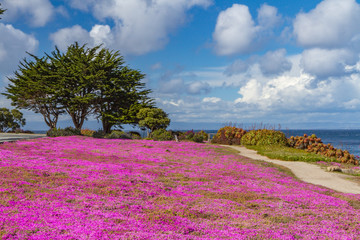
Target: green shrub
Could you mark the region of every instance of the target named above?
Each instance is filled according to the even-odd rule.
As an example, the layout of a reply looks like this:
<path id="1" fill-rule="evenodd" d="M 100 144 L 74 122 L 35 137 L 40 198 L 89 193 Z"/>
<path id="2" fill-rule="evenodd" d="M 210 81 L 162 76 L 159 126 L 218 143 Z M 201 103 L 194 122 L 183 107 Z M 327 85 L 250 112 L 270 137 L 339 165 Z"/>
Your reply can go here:
<path id="1" fill-rule="evenodd" d="M 94 132 L 92 137 L 97 138 L 104 138 L 106 134 L 105 133 L 103 130 L 98 130 Z"/>
<path id="2" fill-rule="evenodd" d="M 203 137 L 203 141 L 208 140 L 209 135 L 204 131 L 202 129 L 201 131 L 196 133 L 196 135 L 199 135 Z"/>
<path id="3" fill-rule="evenodd" d="M 246 134 L 246 131 L 240 128 L 233 127 L 229 126 L 226 126 L 218 130 L 217 134 L 212 138 L 211 142 L 214 143 L 218 144 L 235 145 L 240 145 L 242 137 Z"/>
<path id="4" fill-rule="evenodd" d="M 174 137 L 172 133 L 173 132 L 167 131 L 164 129 L 158 129 L 154 131 L 151 134 L 152 139 L 156 141 L 170 141 L 174 139 Z"/>
<path id="5" fill-rule="evenodd" d="M 134 131 L 130 131 L 129 134 L 130 134 L 132 139 L 141 139 L 141 134 L 138 132 Z"/>
<path id="6" fill-rule="evenodd" d="M 114 139 L 132 139 L 130 134 L 128 134 L 123 131 L 114 130 L 109 134 L 105 135 L 105 138 Z"/>
<path id="7" fill-rule="evenodd" d="M 192 139 L 192 141 L 199 143 L 202 143 L 205 139 L 204 140 L 204 135 L 200 134 L 195 134 Z"/>
<path id="8" fill-rule="evenodd" d="M 199 142 L 203 142 L 203 141 L 208 139 L 208 134 L 202 130 L 196 133 L 195 134 L 194 130 L 190 130 L 185 132 L 177 131 L 173 132 L 173 135 L 177 135 L 179 141 L 190 141 Z"/>
<path id="9" fill-rule="evenodd" d="M 48 131 L 47 132 L 47 136 L 51 137 L 68 136 L 81 135 L 81 131 L 78 129 L 71 127 L 66 127 L 65 129 L 57 128 L 51 129 Z"/>
<path id="10" fill-rule="evenodd" d="M 95 132 L 94 130 L 86 129 L 82 129 L 81 132 L 81 134 L 85 136 L 92 137 Z"/>
<path id="11" fill-rule="evenodd" d="M 174 134 L 178 135 L 178 140 L 181 141 L 187 140 L 192 141 L 193 136 L 194 138 L 195 132 L 192 130 L 188 130 L 190 131 L 183 132 L 177 131 L 179 132 L 174 132 Z"/>
<path id="12" fill-rule="evenodd" d="M 29 130 L 25 130 L 18 128 L 17 129 L 9 131 L 7 132 L 10 133 L 18 133 L 16 134 L 24 133 L 29 134 L 33 134 L 35 133 Z"/>
<path id="13" fill-rule="evenodd" d="M 262 130 L 252 130 L 248 132 L 242 137 L 241 142 L 244 145 L 252 145 L 261 146 L 274 145 L 287 146 L 287 139 L 284 133 L 283 133 L 279 131 L 264 129 L 260 129 Z"/>

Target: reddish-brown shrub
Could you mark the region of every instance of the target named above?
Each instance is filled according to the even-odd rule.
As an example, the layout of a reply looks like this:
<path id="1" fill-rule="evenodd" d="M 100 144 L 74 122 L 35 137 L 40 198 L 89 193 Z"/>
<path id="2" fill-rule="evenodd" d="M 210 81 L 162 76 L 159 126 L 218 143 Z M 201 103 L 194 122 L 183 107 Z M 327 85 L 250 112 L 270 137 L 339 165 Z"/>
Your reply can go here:
<path id="1" fill-rule="evenodd" d="M 226 126 L 218 130 L 217 134 L 213 137 L 211 142 L 213 143 L 231 145 L 240 145 L 242 136 L 245 135 L 246 131 L 240 128 L 233 127 L 229 126 Z"/>
<path id="2" fill-rule="evenodd" d="M 346 150 L 337 149 L 330 144 L 324 144 L 319 137 L 318 139 L 315 134 L 308 136 L 305 133 L 304 136 L 295 136 L 297 137 L 292 136 L 288 139 L 288 143 L 290 147 L 301 149 L 321 155 L 328 157 L 332 157 L 336 158 L 338 162 L 345 163 L 349 163 L 357 165 L 359 164 L 359 160 L 355 158 L 355 156 L 351 154 Z"/>

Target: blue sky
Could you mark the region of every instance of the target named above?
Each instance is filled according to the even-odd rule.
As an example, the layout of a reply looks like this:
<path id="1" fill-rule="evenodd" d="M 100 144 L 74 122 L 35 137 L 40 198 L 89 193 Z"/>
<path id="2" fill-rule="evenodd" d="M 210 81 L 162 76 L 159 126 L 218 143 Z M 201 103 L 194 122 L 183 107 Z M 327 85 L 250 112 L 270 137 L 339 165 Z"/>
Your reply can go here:
<path id="1" fill-rule="evenodd" d="M 62 50 L 76 41 L 92 46 L 102 43 L 108 48 L 121 51 L 128 65 L 145 73 L 147 87 L 153 90 L 157 105 L 168 113 L 172 121 L 171 129 L 216 129 L 230 122 L 244 125 L 260 123 L 289 128 L 360 128 L 360 24 L 360 2 L 353 0 L 307 0 L 299 1 L 277 0 L 262 1 L 256 0 L 101 0 L 0 0 L 3 8 L 8 9 L 0 21 L 0 62 L 1 92 L 8 85 L 7 77 L 12 75 L 26 51 L 40 56 L 53 50 L 56 45 Z M 47 129 L 39 115 L 24 111 L 28 123 L 26 129 Z M 4 107 L 11 107 L 6 97 L 0 97 L 0 101 Z M 61 125 L 72 125 L 65 115 L 61 120 Z M 93 128 L 100 128 L 90 120 L 86 126 Z"/>

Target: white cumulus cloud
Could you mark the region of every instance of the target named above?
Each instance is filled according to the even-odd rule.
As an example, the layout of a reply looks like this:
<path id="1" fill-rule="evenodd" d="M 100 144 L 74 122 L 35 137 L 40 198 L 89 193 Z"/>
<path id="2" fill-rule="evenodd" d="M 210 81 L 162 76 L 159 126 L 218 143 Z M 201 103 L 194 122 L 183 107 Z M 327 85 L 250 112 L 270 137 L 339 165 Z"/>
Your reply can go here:
<path id="1" fill-rule="evenodd" d="M 20 60 L 27 56 L 26 52 L 35 53 L 38 47 L 39 43 L 37 39 L 33 36 L 25 33 L 20 30 L 15 28 L 11 25 L 7 25 L 0 23 L 0 36 L 1 34 L 0 43 L 0 70 L 1 74 L 9 74 L 16 70 Z"/>
<path id="2" fill-rule="evenodd" d="M 105 46 L 109 46 L 114 43 L 114 37 L 111 31 L 110 26 L 106 25 L 94 25 L 92 29 L 89 34 L 95 45 L 104 44 Z"/>
<path id="3" fill-rule="evenodd" d="M 234 4 L 232 7 L 227 9 L 219 14 L 213 35 L 216 45 L 216 52 L 220 55 L 229 55 L 237 53 L 241 53 L 249 51 L 249 48 L 252 42 L 256 35 L 257 29 L 247 6 L 238 4 Z"/>
<path id="4" fill-rule="evenodd" d="M 259 10 L 258 11 L 258 24 L 264 28 L 270 29 L 270 28 L 274 27 L 279 24 L 281 20 L 281 16 L 278 13 L 278 12 L 277 8 L 266 4 L 263 4 Z"/>
<path id="5" fill-rule="evenodd" d="M 306 50 L 302 53 L 302 66 L 305 71 L 316 76 L 321 78 L 333 76 L 338 76 L 342 75 L 346 73 L 346 65 L 354 65 L 358 59 L 358 55 L 352 51 L 347 49 L 324 49 L 314 48 Z"/>
<path id="6" fill-rule="evenodd" d="M 264 75 L 277 75 L 290 70 L 292 66 L 292 63 L 287 59 L 286 54 L 286 50 L 284 49 L 280 49 L 275 51 L 271 51 L 267 52 L 263 57 L 262 56 L 259 62 L 260 66 L 260 69 Z"/>
<path id="7" fill-rule="evenodd" d="M 22 20 L 26 19 L 31 25 L 37 27 L 41 27 L 45 25 L 50 21 L 54 14 L 55 14 L 56 10 L 49 0 L 4 0 L 2 6 L 5 9 L 7 9 L 6 14 L 2 15 L 4 21 L 8 21 L 18 19 L 16 18 L 22 17 Z"/>
<path id="8" fill-rule="evenodd" d="M 246 72 L 249 69 L 250 65 L 249 61 L 245 61 L 240 59 L 237 59 L 230 65 L 225 69 L 224 73 L 226 76 L 230 76 Z"/>
<path id="9" fill-rule="evenodd" d="M 357 107 L 360 99 L 358 95 L 360 88 L 359 82 L 360 78 L 360 74 L 356 73 L 345 75 L 326 77 L 320 78 L 311 74 L 306 73 L 302 68 L 302 58 L 300 54 L 288 57 L 292 64 L 292 69 L 277 76 L 262 76 L 250 75 L 244 84 L 240 87 L 238 92 L 240 97 L 234 102 L 243 105 L 251 106 L 262 112 L 270 114 L 275 112 L 284 114 L 312 112 L 335 112 L 340 113 Z M 324 60 L 328 57 L 324 55 Z"/>
<path id="10" fill-rule="evenodd" d="M 235 101 L 237 103 L 245 103 L 251 105 L 256 106 L 262 110 L 271 112 L 276 111 L 284 112 L 289 111 L 315 111 L 322 108 L 338 107 L 337 105 L 333 106 L 335 90 L 332 85 L 321 84 L 315 88 L 310 88 L 313 78 L 305 73 L 297 77 L 282 76 L 272 79 L 267 82 L 261 82 L 255 79 L 250 80 L 246 85 L 239 89 L 239 94 L 242 96 Z"/>
<path id="11" fill-rule="evenodd" d="M 251 15 L 247 6 L 239 4 L 233 4 L 233 6 L 223 11 L 219 14 L 213 35 L 216 53 L 219 55 L 231 55 L 251 52 L 254 50 L 255 46 L 261 42 L 263 36 L 270 31 L 280 22 L 281 18 L 278 14 L 277 9 L 264 3 L 258 11 L 258 24 L 256 24 Z"/>
<path id="12" fill-rule="evenodd" d="M 286 49 L 279 49 L 274 51 L 269 51 L 262 56 L 253 56 L 248 59 L 244 60 L 238 59 L 236 60 L 230 65 L 225 69 L 224 74 L 227 76 L 231 76 L 240 74 L 245 73 L 257 67 L 263 75 L 268 76 L 272 76 L 279 75 L 291 69 L 292 65 L 291 61 L 287 58 L 287 54 Z"/>
<path id="13" fill-rule="evenodd" d="M 294 33 L 299 44 L 306 47 L 335 48 L 343 47 L 349 44 L 354 37 L 360 33 L 360 5 L 354 0 L 324 0 L 311 11 L 307 13 L 299 13 L 294 21 Z"/>
<path id="14" fill-rule="evenodd" d="M 294 35 L 299 45 L 305 48 L 302 55 L 301 65 L 304 71 L 321 79 L 332 77 L 344 76 L 356 70 L 356 64 L 359 59 L 360 49 L 360 24 L 360 5 L 354 0 L 323 0 L 312 10 L 306 13 L 299 13 L 296 17 L 293 24 L 294 31 Z"/>
<path id="15" fill-rule="evenodd" d="M 69 45 L 73 44 L 76 40 L 79 44 L 85 44 L 90 43 L 88 44 L 93 45 L 94 41 L 95 40 L 91 38 L 90 33 L 83 28 L 79 25 L 75 25 L 75 26 L 68 28 L 64 28 L 50 35 L 50 38 L 53 42 L 61 51 L 65 51 Z"/>
<path id="16" fill-rule="evenodd" d="M 85 0 L 87 1 L 70 0 L 71 6 L 83 10 L 91 9 L 94 16 L 100 20 L 111 19 L 114 25 L 110 33 L 103 25 L 101 30 L 106 33 L 106 37 L 99 38 L 99 34 L 96 39 L 107 44 L 111 43 L 111 47 L 118 49 L 125 54 L 140 55 L 163 48 L 169 42 L 169 35 L 188 20 L 186 12 L 190 9 L 196 6 L 207 7 L 212 4 L 212 0 L 178 0 L 174 1 L 160 0 L 145 1 L 143 0 L 113 0 L 95 1 Z M 93 29 L 98 30 L 94 25 Z M 94 36 L 89 40 L 94 40 Z"/>

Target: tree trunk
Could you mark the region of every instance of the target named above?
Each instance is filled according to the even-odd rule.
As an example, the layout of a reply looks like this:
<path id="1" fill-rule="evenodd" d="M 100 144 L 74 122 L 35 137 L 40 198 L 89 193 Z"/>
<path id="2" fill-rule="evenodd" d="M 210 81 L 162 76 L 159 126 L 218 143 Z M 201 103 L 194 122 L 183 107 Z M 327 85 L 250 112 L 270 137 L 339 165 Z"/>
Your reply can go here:
<path id="1" fill-rule="evenodd" d="M 78 129 L 79 125 L 78 118 L 77 120 L 77 115 L 74 113 L 70 113 L 70 115 L 71 117 L 75 128 Z"/>
<path id="2" fill-rule="evenodd" d="M 81 130 L 86 118 L 86 116 L 92 111 L 88 111 L 86 107 L 84 107 L 80 110 L 76 111 L 71 111 L 67 109 L 66 110 L 71 117 L 75 128 Z"/>
<path id="3" fill-rule="evenodd" d="M 73 113 L 69 114 L 71 115 L 73 123 L 75 128 L 81 130 L 82 126 L 84 122 L 85 118 L 81 117 L 78 117 L 77 114 Z"/>
<path id="4" fill-rule="evenodd" d="M 103 129 L 106 134 L 111 133 L 111 130 L 112 124 L 111 124 L 107 121 L 106 120 L 102 120 Z"/>
<path id="5" fill-rule="evenodd" d="M 54 116 L 54 120 L 52 119 L 51 118 L 50 114 L 42 114 L 44 118 L 45 122 L 50 128 L 51 129 L 52 129 L 56 128 L 58 117 L 59 116 Z"/>

